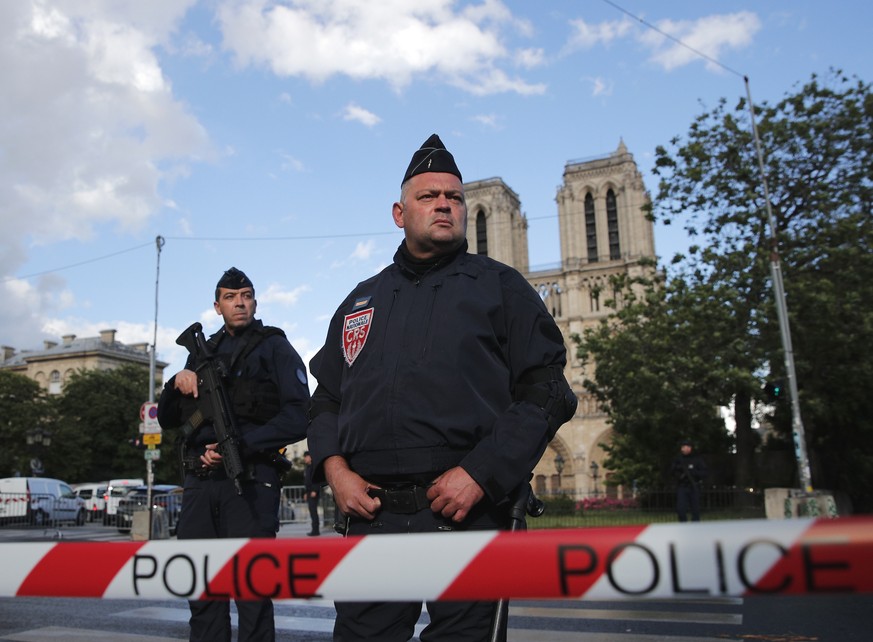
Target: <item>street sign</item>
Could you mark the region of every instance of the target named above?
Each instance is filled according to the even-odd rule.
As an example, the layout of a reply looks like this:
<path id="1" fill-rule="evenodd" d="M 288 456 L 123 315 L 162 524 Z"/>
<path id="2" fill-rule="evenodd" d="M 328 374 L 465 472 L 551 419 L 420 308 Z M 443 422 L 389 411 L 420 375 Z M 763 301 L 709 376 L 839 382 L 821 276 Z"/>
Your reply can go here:
<path id="1" fill-rule="evenodd" d="M 140 412 L 140 417 L 143 423 L 143 431 L 145 434 L 160 433 L 161 429 L 157 416 L 158 404 L 155 402 L 146 402 L 142 404 Z"/>
<path id="2" fill-rule="evenodd" d="M 161 443 L 161 433 L 146 433 L 143 435 L 142 442 L 146 445 L 156 445 Z"/>
<path id="3" fill-rule="evenodd" d="M 149 449 L 144 451 L 144 456 L 145 460 L 156 461 L 160 459 L 160 455 L 161 453 L 160 449 Z"/>

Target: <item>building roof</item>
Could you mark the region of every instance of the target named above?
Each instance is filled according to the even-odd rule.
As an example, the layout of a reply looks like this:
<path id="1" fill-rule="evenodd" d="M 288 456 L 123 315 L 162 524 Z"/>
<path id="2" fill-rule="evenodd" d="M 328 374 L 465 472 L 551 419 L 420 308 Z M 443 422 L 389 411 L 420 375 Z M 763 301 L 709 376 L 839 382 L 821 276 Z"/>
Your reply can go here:
<path id="1" fill-rule="evenodd" d="M 14 348 L 3 346 L 1 368 L 19 368 L 31 363 L 46 361 L 53 361 L 90 356 L 102 356 L 121 361 L 144 364 L 150 364 L 150 356 L 147 343 L 124 344 L 115 340 L 115 330 L 105 330 L 97 337 L 77 338 L 73 335 L 66 335 L 60 343 L 53 341 L 45 341 L 42 350 L 23 350 L 17 353 Z M 167 366 L 168 362 L 156 361 L 156 367 L 162 369 Z"/>

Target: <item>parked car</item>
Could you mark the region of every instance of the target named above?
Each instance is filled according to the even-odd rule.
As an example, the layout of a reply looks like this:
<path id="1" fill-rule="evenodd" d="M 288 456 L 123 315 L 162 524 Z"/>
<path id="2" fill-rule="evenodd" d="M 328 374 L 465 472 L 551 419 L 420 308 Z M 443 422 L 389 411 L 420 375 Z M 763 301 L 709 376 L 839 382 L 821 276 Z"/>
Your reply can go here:
<path id="1" fill-rule="evenodd" d="M 182 506 L 183 488 L 177 485 L 163 484 L 152 485 L 152 506 L 163 508 L 166 513 L 170 535 L 175 535 L 176 527 Z M 148 510 L 147 494 L 148 487 L 143 485 L 130 488 L 125 496 L 119 500 L 116 517 L 117 530 L 122 533 L 131 531 L 133 520 L 133 512 Z"/>
<path id="2" fill-rule="evenodd" d="M 119 502 L 132 487 L 141 486 L 146 482 L 141 478 L 133 478 L 131 479 L 116 479 L 110 480 L 107 486 L 107 490 L 104 495 L 105 505 L 105 511 L 103 517 L 103 525 L 114 525 L 116 522 L 116 513 Z"/>
<path id="3" fill-rule="evenodd" d="M 109 481 L 104 481 L 97 483 L 85 483 L 73 484 L 72 488 L 75 493 L 85 501 L 88 521 L 93 522 L 102 519 L 105 511 L 105 493 L 106 495 Z"/>
<path id="4" fill-rule="evenodd" d="M 67 483 L 56 479 L 37 477 L 13 477 L 0 479 L 0 521 L 43 526 L 65 522 L 73 522 L 79 525 L 84 524 L 86 516 L 85 501 L 78 497 Z"/>

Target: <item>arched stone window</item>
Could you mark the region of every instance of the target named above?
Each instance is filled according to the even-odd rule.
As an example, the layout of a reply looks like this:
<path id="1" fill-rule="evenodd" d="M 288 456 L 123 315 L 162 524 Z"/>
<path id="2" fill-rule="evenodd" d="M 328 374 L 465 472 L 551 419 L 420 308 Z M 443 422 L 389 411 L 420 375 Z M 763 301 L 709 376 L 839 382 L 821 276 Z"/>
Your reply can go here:
<path id="1" fill-rule="evenodd" d="M 488 244 L 485 212 L 480 209 L 476 216 L 476 232 L 477 254 L 488 256 Z"/>
<path id="2" fill-rule="evenodd" d="M 614 191 L 611 188 L 607 193 L 606 199 L 607 219 L 609 246 L 609 252 L 610 260 L 617 260 L 621 258 L 620 241 L 619 237 L 618 220 L 616 198 Z"/>
<path id="3" fill-rule="evenodd" d="M 50 374 L 49 381 L 49 385 L 48 390 L 49 394 L 61 394 L 61 376 L 59 371 L 53 370 Z"/>
<path id="4" fill-rule="evenodd" d="M 585 218 L 588 259 L 589 263 L 598 262 L 598 255 L 594 200 L 590 192 L 586 194 L 584 202 Z"/>

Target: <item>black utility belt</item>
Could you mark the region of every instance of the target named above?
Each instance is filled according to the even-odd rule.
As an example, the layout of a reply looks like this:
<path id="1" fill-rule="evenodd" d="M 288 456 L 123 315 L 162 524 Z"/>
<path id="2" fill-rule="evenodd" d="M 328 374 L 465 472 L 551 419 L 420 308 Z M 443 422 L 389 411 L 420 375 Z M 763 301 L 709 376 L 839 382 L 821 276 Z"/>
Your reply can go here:
<path id="1" fill-rule="evenodd" d="M 426 498 L 427 487 L 416 485 L 407 487 L 383 489 L 373 488 L 368 489 L 368 495 L 373 498 L 378 498 L 381 503 L 381 510 L 398 514 L 413 514 L 430 507 L 430 501 Z"/>

